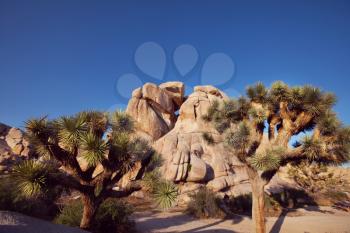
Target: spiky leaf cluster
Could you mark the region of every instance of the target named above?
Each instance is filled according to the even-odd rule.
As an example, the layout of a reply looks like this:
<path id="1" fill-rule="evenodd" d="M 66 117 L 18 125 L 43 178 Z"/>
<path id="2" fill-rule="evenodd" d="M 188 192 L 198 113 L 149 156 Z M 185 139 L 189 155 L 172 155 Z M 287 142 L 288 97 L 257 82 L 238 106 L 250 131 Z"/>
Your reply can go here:
<path id="1" fill-rule="evenodd" d="M 17 187 L 20 195 L 24 195 L 26 197 L 37 197 L 44 194 L 47 190 L 49 186 L 49 176 L 51 168 L 42 163 L 33 160 L 25 161 L 14 167 L 12 176 L 14 183 Z"/>
<path id="2" fill-rule="evenodd" d="M 244 150 L 248 145 L 250 140 L 249 135 L 250 137 L 250 130 L 248 126 L 248 125 L 243 122 L 241 122 L 238 126 L 236 130 L 228 132 L 226 135 L 225 140 L 226 144 L 233 147 L 235 149 L 240 150 Z"/>
<path id="3" fill-rule="evenodd" d="M 144 155 L 149 155 L 152 150 L 145 141 L 133 136 L 134 122 L 125 112 L 117 111 L 109 116 L 102 112 L 92 111 L 85 111 L 72 116 L 59 118 L 51 121 L 46 118 L 35 119 L 29 120 L 26 124 L 26 131 L 33 146 L 41 155 L 53 153 L 53 149 L 61 162 L 67 161 L 75 157 L 82 156 L 87 162 L 90 167 L 93 167 L 105 160 L 109 160 L 109 164 L 116 169 L 120 169 L 126 172 L 134 165 L 136 161 L 141 160 Z"/>
<path id="4" fill-rule="evenodd" d="M 264 110 L 262 109 L 251 108 L 249 111 L 249 115 L 253 121 L 257 124 L 263 124 L 264 122 L 267 118 Z"/>
<path id="5" fill-rule="evenodd" d="M 95 166 L 103 160 L 108 149 L 108 145 L 106 141 L 105 141 L 101 138 L 97 137 L 96 135 L 91 132 L 89 132 L 82 135 L 81 138 L 80 146 L 82 151 L 82 155 L 86 161 L 87 161 L 90 166 Z"/>
<path id="6" fill-rule="evenodd" d="M 280 103 L 285 101 L 288 105 L 288 109 L 293 116 L 293 113 L 295 117 L 301 112 L 306 112 L 316 117 L 321 115 L 325 112 L 329 110 L 336 102 L 336 98 L 333 94 L 321 91 L 320 89 L 311 86 L 295 87 L 290 87 L 282 81 L 278 81 L 273 83 L 270 89 L 266 89 L 262 83 L 258 83 L 254 85 L 247 88 L 247 95 L 252 102 L 260 103 L 267 106 L 271 110 L 276 113 L 279 111 Z"/>
<path id="7" fill-rule="evenodd" d="M 317 160 L 323 153 L 321 142 L 317 139 L 313 138 L 309 136 L 305 136 L 302 141 L 301 144 L 303 156 L 304 154 L 310 161 Z"/>
<path id="8" fill-rule="evenodd" d="M 156 189 L 154 193 L 154 197 L 158 205 L 159 206 L 164 209 L 166 209 L 172 207 L 178 195 L 178 191 L 176 187 L 172 182 L 168 181 L 162 181 L 158 183 L 158 187 Z"/>
<path id="9" fill-rule="evenodd" d="M 265 103 L 268 99 L 267 100 L 268 95 L 268 91 L 264 85 L 263 83 L 259 82 L 258 83 L 252 86 L 248 86 L 246 91 L 247 95 L 250 99 L 251 101 L 259 103 Z"/>
<path id="10" fill-rule="evenodd" d="M 282 148 L 275 148 L 273 149 L 269 149 L 267 150 L 263 153 L 258 153 L 251 157 L 249 160 L 250 163 L 255 169 L 263 171 L 268 171 L 275 170 L 279 168 L 284 151 Z"/>
<path id="11" fill-rule="evenodd" d="M 318 129 L 319 129 L 321 134 L 326 136 L 333 135 L 335 134 L 340 127 L 341 125 L 340 121 L 337 119 L 336 114 L 331 111 L 327 111 L 317 119 L 317 123 Z"/>
<path id="12" fill-rule="evenodd" d="M 238 123 L 244 119 L 248 117 L 248 113 L 250 108 L 250 103 L 245 97 L 241 97 L 236 100 L 229 100 L 224 102 L 220 104 L 219 102 L 215 101 L 209 108 L 207 114 L 203 118 L 204 120 L 213 122 L 215 127 L 218 132 L 222 133 L 230 127 L 232 123 Z"/>

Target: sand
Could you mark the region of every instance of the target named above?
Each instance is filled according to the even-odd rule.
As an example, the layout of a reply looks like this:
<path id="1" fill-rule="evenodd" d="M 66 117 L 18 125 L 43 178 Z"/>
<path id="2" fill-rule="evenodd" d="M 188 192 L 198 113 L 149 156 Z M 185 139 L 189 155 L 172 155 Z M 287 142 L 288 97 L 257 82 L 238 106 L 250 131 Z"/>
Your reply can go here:
<path id="1" fill-rule="evenodd" d="M 18 213 L 6 211 L 0 211 L 0 233 L 88 233 L 85 231 L 81 230 L 78 228 L 69 227 L 62 225 L 54 224 L 50 222 L 35 218 L 23 215 Z"/>
<path id="2" fill-rule="evenodd" d="M 201 220 L 195 219 L 190 216 L 178 211 L 156 212 L 147 211 L 145 212 L 138 212 L 133 215 L 138 231 L 146 233 L 155 232 L 196 232 L 207 233 L 211 232 L 226 233 L 232 232 L 243 233 L 247 233 L 252 232 L 252 222 L 250 218 L 243 216 L 236 216 L 232 219 L 228 219 L 224 220 L 220 219 L 207 219 Z M 307 210 L 303 209 L 298 209 L 296 214 L 292 215 L 303 215 L 301 216 L 289 216 L 271 217 L 267 218 L 267 232 L 272 233 L 346 233 L 350 233 L 350 213 L 348 213 L 336 210 L 329 207 L 321 207 L 318 209 L 311 209 Z"/>

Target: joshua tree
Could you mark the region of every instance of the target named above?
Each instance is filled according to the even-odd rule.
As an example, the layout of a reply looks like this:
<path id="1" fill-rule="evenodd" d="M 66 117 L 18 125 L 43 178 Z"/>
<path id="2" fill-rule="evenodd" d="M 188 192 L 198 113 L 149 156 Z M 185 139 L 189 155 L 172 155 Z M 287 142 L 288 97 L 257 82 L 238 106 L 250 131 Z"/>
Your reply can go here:
<path id="1" fill-rule="evenodd" d="M 291 87 L 279 81 L 272 84 L 271 88 L 267 89 L 261 82 L 247 88 L 247 96 L 229 100 L 222 103 L 217 102 L 213 103 L 204 119 L 213 123 L 217 131 L 222 134 L 228 149 L 239 158 L 244 165 L 251 184 L 253 201 L 252 214 L 254 224 L 257 233 L 265 233 L 264 198 L 264 188 L 281 166 L 288 163 L 295 164 L 305 161 L 326 164 L 339 164 L 349 160 L 350 142 L 350 128 L 343 127 L 332 110 L 336 100 L 335 96 L 312 86 Z M 307 131 L 310 136 L 305 137 L 299 142 L 295 143 L 293 148 L 290 144 L 293 136 Z M 202 136 L 210 143 L 216 143 L 213 138 L 207 134 Z"/>
<path id="2" fill-rule="evenodd" d="M 80 227 L 84 229 L 91 229 L 95 214 L 98 207 L 106 198 L 111 197 L 121 198 L 130 195 L 133 191 L 141 189 L 139 185 L 133 185 L 131 181 L 127 188 L 114 189 L 113 187 L 121 180 L 123 176 L 137 165 L 140 170 L 135 179 L 139 178 L 153 155 L 151 147 L 143 140 L 133 135 L 133 122 L 124 112 L 115 112 L 109 116 L 100 112 L 82 112 L 70 117 L 62 117 L 56 120 L 50 121 L 45 117 L 40 119 L 33 119 L 26 122 L 26 131 L 31 143 L 38 154 L 51 157 L 57 162 L 60 167 L 50 167 L 43 163 L 30 161 L 20 165 L 15 169 L 14 174 L 21 192 L 29 196 L 34 196 L 44 192 L 51 186 L 59 185 L 77 191 L 81 194 L 84 207 Z M 99 173 L 95 176 L 97 165 L 101 168 Z M 83 162 L 86 165 L 84 169 Z"/>

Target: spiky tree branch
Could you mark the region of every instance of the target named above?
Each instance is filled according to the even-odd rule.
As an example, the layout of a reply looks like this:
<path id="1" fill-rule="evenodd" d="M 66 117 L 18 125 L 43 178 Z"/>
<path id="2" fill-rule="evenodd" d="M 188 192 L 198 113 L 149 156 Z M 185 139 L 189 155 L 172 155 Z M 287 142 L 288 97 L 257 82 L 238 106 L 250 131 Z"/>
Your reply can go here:
<path id="1" fill-rule="evenodd" d="M 134 191 L 139 190 L 139 187 L 131 186 L 125 189 L 113 190 L 113 188 L 123 177 L 127 173 L 135 167 L 135 164 L 139 164 L 141 173 L 154 152 L 147 142 L 135 136 L 133 131 L 134 127 L 133 122 L 129 116 L 122 112 L 116 112 L 110 115 L 100 112 L 82 112 L 73 116 L 65 117 L 50 121 L 46 117 L 38 119 L 33 119 L 26 122 L 26 130 L 30 140 L 37 152 L 42 155 L 48 156 L 57 160 L 62 168 L 54 173 L 52 172 L 44 172 L 42 178 L 32 180 L 30 175 L 22 183 L 34 182 L 33 186 L 27 185 L 28 193 L 35 193 L 40 189 L 41 185 L 45 187 L 46 175 L 51 183 L 58 184 L 78 191 L 82 194 L 84 205 L 84 212 L 81 227 L 87 229 L 91 226 L 95 211 L 99 204 L 107 197 L 123 197 L 129 195 Z M 95 176 L 92 176 L 98 167 L 102 167 L 100 173 Z M 39 167 L 33 165 L 31 170 L 37 174 Z M 86 165 L 81 167 L 82 162 Z"/>
<path id="2" fill-rule="evenodd" d="M 261 82 L 247 88 L 247 97 L 242 97 L 221 103 L 216 102 L 208 109 L 208 113 L 203 119 L 213 124 L 219 133 L 223 135 L 225 143 L 229 149 L 245 164 L 246 170 L 252 184 L 253 196 L 253 211 L 255 215 L 254 220 L 257 225 L 257 232 L 265 232 L 263 217 L 263 200 L 261 196 L 266 185 L 281 166 L 291 162 L 297 164 L 303 161 L 314 162 L 326 164 L 332 163 L 337 164 L 349 161 L 350 143 L 350 128 L 343 127 L 332 111 L 332 108 L 336 101 L 335 96 L 312 86 L 290 87 L 284 83 L 279 81 L 272 84 L 271 88 L 266 88 Z M 302 132 L 310 132 L 311 136 L 306 137 L 296 144 L 295 149 L 289 146 L 292 136 L 297 135 Z M 204 139 L 213 142 L 208 135 L 204 135 Z M 267 135 L 264 136 L 264 131 L 267 126 Z"/>

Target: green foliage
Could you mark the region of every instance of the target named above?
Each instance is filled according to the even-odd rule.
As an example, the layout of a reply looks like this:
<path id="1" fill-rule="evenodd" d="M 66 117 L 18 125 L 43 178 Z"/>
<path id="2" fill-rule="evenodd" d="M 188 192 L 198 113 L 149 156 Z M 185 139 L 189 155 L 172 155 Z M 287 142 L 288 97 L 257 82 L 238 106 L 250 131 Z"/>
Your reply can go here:
<path id="1" fill-rule="evenodd" d="M 85 119 L 83 116 L 78 114 L 77 116 L 66 117 L 62 117 L 55 122 L 55 126 L 57 127 L 58 131 L 58 137 L 60 141 L 61 144 L 69 151 L 73 152 L 79 145 L 82 135 L 87 131 L 87 127 Z"/>
<path id="2" fill-rule="evenodd" d="M 169 181 L 161 180 L 162 181 L 158 182 L 156 189 L 154 191 L 154 197 L 159 207 L 166 209 L 172 207 L 175 202 L 178 195 L 178 191 L 176 187 L 173 183 Z"/>
<path id="3" fill-rule="evenodd" d="M 94 225 L 93 226 L 93 232 L 97 233 L 110 232 L 120 233 L 121 232 L 130 232 L 134 230 L 132 222 L 129 220 L 129 216 L 132 214 L 133 210 L 129 205 L 121 201 L 113 199 L 106 199 L 100 206 L 97 211 Z M 65 205 L 60 211 L 59 215 L 55 218 L 54 222 L 58 224 L 62 224 L 74 227 L 79 227 L 82 216 L 83 208 L 82 202 L 80 200 L 76 200 Z"/>
<path id="4" fill-rule="evenodd" d="M 248 97 L 249 97 L 251 101 L 259 103 L 265 103 L 267 100 L 268 95 L 268 91 L 264 85 L 263 83 L 259 82 L 258 83 L 252 86 L 248 86 L 246 90 L 246 93 Z"/>
<path id="5" fill-rule="evenodd" d="M 191 199 L 187 207 L 187 212 L 192 215 L 198 218 L 210 218 L 223 217 L 224 214 L 222 210 L 220 209 L 219 204 L 220 200 L 219 199 L 214 192 L 204 187 L 200 189 L 199 189 L 196 193 L 190 196 Z"/>
<path id="6" fill-rule="evenodd" d="M 230 210 L 231 211 L 236 214 L 241 214 L 251 216 L 252 210 L 252 195 L 250 194 L 244 194 L 229 198 L 228 206 Z M 276 201 L 273 197 L 265 193 L 264 196 L 265 208 L 265 212 L 267 216 L 279 216 L 282 210 L 280 203 Z"/>
<path id="7" fill-rule="evenodd" d="M 57 213 L 58 209 L 56 205 L 55 206 L 55 201 L 61 193 L 63 189 L 57 188 L 52 188 L 47 191 L 45 196 L 39 196 L 35 198 L 28 198 L 24 196 L 19 194 L 16 184 L 12 177 L 2 177 L 0 184 L 0 210 L 4 210 L 13 211 L 25 214 L 31 216 L 49 219 Z"/>
<path id="8" fill-rule="evenodd" d="M 99 137 L 102 137 L 107 129 L 108 129 L 108 117 L 105 113 L 97 111 L 84 111 L 77 114 L 84 120 L 86 125 L 89 130 L 89 132 Z"/>
<path id="9" fill-rule="evenodd" d="M 317 160 L 319 156 L 321 156 L 323 152 L 322 153 L 321 143 L 320 141 L 309 136 L 305 136 L 302 141 L 301 143 L 302 151 L 304 152 L 302 152 L 310 161 Z"/>
<path id="10" fill-rule="evenodd" d="M 217 117 L 217 112 L 220 106 L 219 102 L 216 99 L 209 107 L 207 111 L 207 114 L 203 115 L 202 119 L 206 121 L 211 121 L 213 120 L 216 115 Z"/>
<path id="11" fill-rule="evenodd" d="M 253 120 L 254 122 L 255 120 L 256 124 L 263 124 L 266 119 L 266 117 L 265 113 L 262 109 L 258 109 L 252 108 L 249 110 L 249 115 Z"/>
<path id="12" fill-rule="evenodd" d="M 134 231 L 134 225 L 128 217 L 133 213 L 133 209 L 131 206 L 124 202 L 113 199 L 107 199 L 102 203 L 97 212 L 96 217 L 95 231 L 98 233 L 113 232 L 117 233 L 121 233 L 125 232 L 126 233 Z"/>
<path id="13" fill-rule="evenodd" d="M 328 190 L 339 190 L 349 184 L 341 175 L 336 175 L 332 172 L 330 172 L 327 166 L 322 164 L 304 162 L 297 165 L 289 167 L 288 172 L 289 177 L 293 179 L 297 183 L 299 187 L 311 193 L 317 193 L 324 192 Z"/>
<path id="14" fill-rule="evenodd" d="M 161 174 L 159 170 L 157 169 L 155 169 L 146 173 L 142 180 L 142 184 L 145 189 L 150 192 L 153 193 L 155 192 L 158 186 L 161 181 Z"/>
<path id="15" fill-rule="evenodd" d="M 164 160 L 160 154 L 154 151 L 151 157 L 151 159 L 146 168 L 146 172 L 151 172 L 155 170 L 156 170 L 163 165 L 164 161 Z"/>
<path id="16" fill-rule="evenodd" d="M 278 148 L 266 149 L 264 153 L 260 153 L 256 154 L 249 159 L 250 164 L 256 169 L 258 170 L 265 171 L 269 171 L 278 169 L 280 165 L 281 159 L 285 150 L 281 147 L 276 147 Z"/>
<path id="17" fill-rule="evenodd" d="M 87 162 L 88 162 L 89 166 L 95 166 L 102 161 L 105 156 L 106 152 L 108 149 L 108 145 L 103 139 L 98 137 L 94 134 L 90 132 L 89 133 L 83 134 L 81 137 L 81 143 L 82 155 Z"/>
<path id="18" fill-rule="evenodd" d="M 273 83 L 270 89 L 270 99 L 271 97 L 273 101 L 277 102 L 283 101 L 287 101 L 289 96 L 289 89 L 288 85 L 281 81 L 277 81 Z"/>
<path id="19" fill-rule="evenodd" d="M 113 113 L 112 112 L 110 119 L 112 127 L 113 130 L 119 132 L 125 132 L 129 133 L 133 131 L 134 129 L 134 124 L 133 120 L 124 112 L 122 111 L 117 111 Z"/>
<path id="20" fill-rule="evenodd" d="M 328 190 L 325 192 L 325 196 L 330 199 L 335 203 L 341 201 L 348 201 L 348 194 L 347 196 L 346 192 L 341 191 L 337 190 Z"/>
<path id="21" fill-rule="evenodd" d="M 249 159 L 250 163 L 255 169 L 263 171 L 269 171 L 278 169 L 280 165 L 281 158 L 278 156 L 274 154 L 268 153 L 263 153 L 259 154 L 256 154 L 252 157 Z"/>
<path id="22" fill-rule="evenodd" d="M 236 131 L 232 131 L 227 134 L 225 140 L 227 145 L 231 146 L 236 149 L 239 150 L 244 150 L 248 145 L 250 140 L 249 138 L 250 134 L 250 130 L 248 126 L 243 122 L 241 122 L 238 126 L 238 127 Z"/>
<path id="23" fill-rule="evenodd" d="M 49 187 L 49 178 L 50 168 L 44 164 L 33 160 L 27 160 L 14 167 L 13 171 L 12 176 L 14 183 L 17 187 L 20 195 L 24 195 L 26 197 L 37 197 L 46 193 L 46 192 Z"/>
<path id="24" fill-rule="evenodd" d="M 303 207 L 306 205 L 314 206 L 317 205 L 317 204 L 311 196 L 304 190 L 300 189 L 284 188 L 281 192 L 275 193 L 272 194 L 273 199 L 277 201 L 282 207 L 287 208 L 294 208 Z"/>
<path id="25" fill-rule="evenodd" d="M 80 226 L 80 222 L 82 218 L 83 209 L 83 205 L 81 201 L 79 200 L 75 200 L 77 201 L 73 201 L 61 208 L 60 211 L 59 215 L 55 218 L 54 222 L 58 224 L 61 224 L 73 227 L 78 227 Z"/>
<path id="26" fill-rule="evenodd" d="M 346 162 L 350 160 L 350 127 L 346 127 L 338 129 L 334 137 L 335 138 L 332 145 L 333 147 L 331 148 L 332 156 L 330 159 L 332 163 L 336 164 L 340 164 Z"/>
<path id="27" fill-rule="evenodd" d="M 341 125 L 339 120 L 337 119 L 336 114 L 330 111 L 326 111 L 324 114 L 317 119 L 317 124 L 321 134 L 326 136 L 335 134 Z"/>

